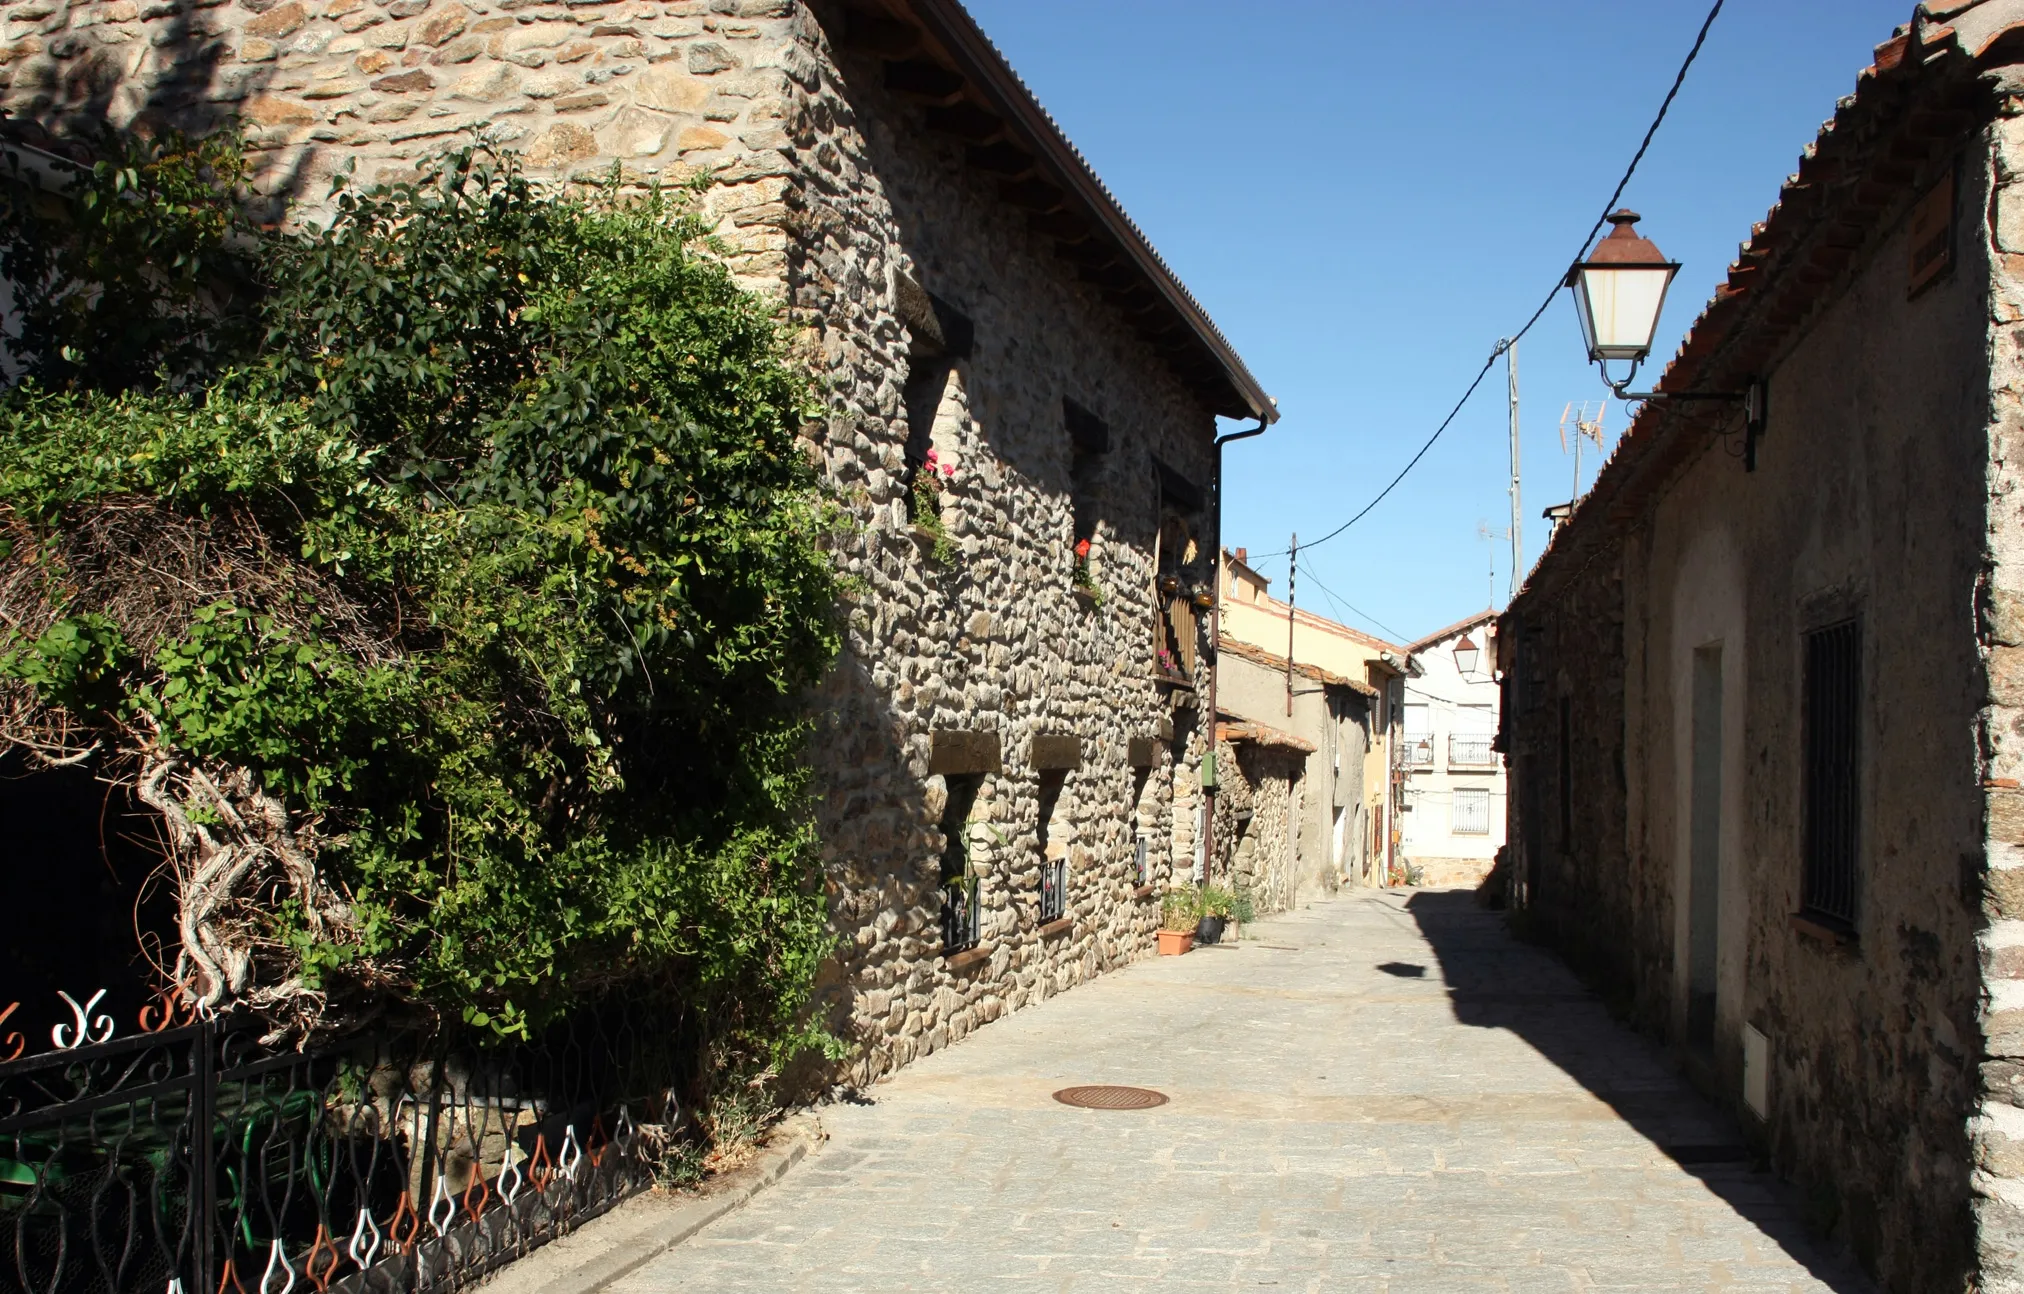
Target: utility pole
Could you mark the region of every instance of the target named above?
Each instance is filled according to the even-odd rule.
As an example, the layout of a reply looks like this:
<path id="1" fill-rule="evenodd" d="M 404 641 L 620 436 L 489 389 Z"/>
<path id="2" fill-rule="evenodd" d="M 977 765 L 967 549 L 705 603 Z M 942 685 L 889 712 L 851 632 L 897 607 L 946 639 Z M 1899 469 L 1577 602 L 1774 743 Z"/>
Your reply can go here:
<path id="1" fill-rule="evenodd" d="M 1508 339 L 1498 343 L 1507 358 L 1511 481 L 1510 479 L 1512 564 L 1510 575 L 1510 597 L 1516 599 L 1522 578 L 1522 518 L 1520 494 L 1520 440 L 1518 375 L 1516 339 Z"/>
<path id="2" fill-rule="evenodd" d="M 1289 544 L 1289 564 L 1287 589 L 1288 601 L 1288 642 L 1286 676 L 1286 698 L 1285 709 L 1287 716 L 1291 717 L 1294 691 L 1293 675 L 1295 612 L 1295 581 L 1298 549 L 1297 532 L 1293 532 Z"/>

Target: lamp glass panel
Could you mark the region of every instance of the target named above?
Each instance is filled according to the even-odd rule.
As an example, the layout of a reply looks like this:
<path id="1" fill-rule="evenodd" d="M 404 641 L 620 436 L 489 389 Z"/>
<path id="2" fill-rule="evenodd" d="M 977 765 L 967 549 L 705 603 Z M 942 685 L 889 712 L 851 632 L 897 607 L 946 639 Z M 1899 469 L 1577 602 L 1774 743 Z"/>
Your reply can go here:
<path id="1" fill-rule="evenodd" d="M 1664 298 L 1675 269 L 1670 266 L 1641 267 L 1583 266 L 1579 283 L 1584 333 L 1592 359 L 1639 359 L 1649 352 Z"/>
<path id="2" fill-rule="evenodd" d="M 1455 663 L 1459 672 L 1466 675 L 1474 672 L 1478 657 L 1478 649 L 1473 647 L 1465 648 L 1457 647 L 1453 653 Z"/>

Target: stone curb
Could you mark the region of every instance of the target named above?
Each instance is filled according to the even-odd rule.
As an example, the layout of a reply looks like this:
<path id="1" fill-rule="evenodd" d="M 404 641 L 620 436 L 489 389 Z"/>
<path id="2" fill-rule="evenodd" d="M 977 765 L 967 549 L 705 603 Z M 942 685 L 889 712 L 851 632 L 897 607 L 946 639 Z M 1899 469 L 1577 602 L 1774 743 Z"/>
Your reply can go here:
<path id="1" fill-rule="evenodd" d="M 677 1246 L 777 1182 L 806 1157 L 821 1133 L 807 1124 L 791 1129 L 788 1143 L 767 1149 L 752 1163 L 737 1171 L 716 1193 L 672 1207 L 661 1206 L 666 1215 L 640 1228 L 625 1228 L 611 1249 L 559 1271 L 542 1271 L 542 1248 L 499 1270 L 484 1286 L 508 1290 L 525 1282 L 547 1294 L 595 1294 Z M 599 1230 L 623 1228 L 621 1218 L 608 1213 L 570 1234 L 595 1241 Z"/>

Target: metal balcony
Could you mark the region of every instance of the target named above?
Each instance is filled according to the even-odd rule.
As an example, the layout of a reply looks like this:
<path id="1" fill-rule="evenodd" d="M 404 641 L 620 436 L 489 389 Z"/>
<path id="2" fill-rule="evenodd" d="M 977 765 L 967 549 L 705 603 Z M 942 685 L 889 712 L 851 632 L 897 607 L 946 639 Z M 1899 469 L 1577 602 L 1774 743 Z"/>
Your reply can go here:
<path id="1" fill-rule="evenodd" d="M 1448 765 L 1451 769 L 1497 768 L 1498 758 L 1493 746 L 1494 736 L 1486 735 L 1451 735 L 1448 740 Z"/>

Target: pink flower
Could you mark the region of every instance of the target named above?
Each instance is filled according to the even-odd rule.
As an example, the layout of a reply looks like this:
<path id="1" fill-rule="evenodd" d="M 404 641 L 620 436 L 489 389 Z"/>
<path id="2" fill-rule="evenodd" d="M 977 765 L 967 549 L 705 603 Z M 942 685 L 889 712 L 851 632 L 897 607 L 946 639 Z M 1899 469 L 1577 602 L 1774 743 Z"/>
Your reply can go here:
<path id="1" fill-rule="evenodd" d="M 945 478 L 953 479 L 954 469 L 952 465 L 944 464 L 940 466 L 940 470 Z"/>

